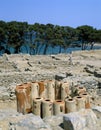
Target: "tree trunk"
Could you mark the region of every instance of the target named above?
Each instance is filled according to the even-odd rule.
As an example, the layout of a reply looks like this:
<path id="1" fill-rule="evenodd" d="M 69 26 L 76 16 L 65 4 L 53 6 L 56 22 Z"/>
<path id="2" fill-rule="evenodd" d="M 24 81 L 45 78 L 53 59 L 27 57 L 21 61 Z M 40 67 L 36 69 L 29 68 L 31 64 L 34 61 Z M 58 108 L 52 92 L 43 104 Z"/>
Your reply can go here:
<path id="1" fill-rule="evenodd" d="M 16 46 L 18 47 L 15 47 L 15 52 L 17 55 L 20 51 L 20 46 Z"/>
<path id="2" fill-rule="evenodd" d="M 94 46 L 94 42 L 91 42 L 91 46 L 90 49 L 92 50 Z"/>
<path id="3" fill-rule="evenodd" d="M 48 47 L 48 43 L 46 43 L 45 46 L 43 54 L 45 55 Z"/>
<path id="4" fill-rule="evenodd" d="M 62 47 L 60 45 L 59 52 L 60 54 L 61 52 Z"/>

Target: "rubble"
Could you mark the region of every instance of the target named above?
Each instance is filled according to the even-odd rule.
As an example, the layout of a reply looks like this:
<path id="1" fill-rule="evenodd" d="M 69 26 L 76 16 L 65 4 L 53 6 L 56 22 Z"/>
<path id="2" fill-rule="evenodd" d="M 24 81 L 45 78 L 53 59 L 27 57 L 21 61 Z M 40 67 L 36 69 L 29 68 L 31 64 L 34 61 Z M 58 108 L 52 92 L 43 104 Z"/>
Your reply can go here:
<path id="1" fill-rule="evenodd" d="M 73 64 L 71 66 L 69 63 L 69 58 L 68 54 L 47 55 L 39 55 L 19 54 L 13 54 L 9 55 L 5 54 L 4 55 L 0 57 L 0 110 L 3 110 L 4 108 L 9 110 L 11 108 L 15 110 L 16 112 L 16 102 L 15 89 L 16 85 L 22 84 L 22 83 L 45 80 L 51 80 L 56 79 L 64 81 L 68 80 L 70 84 L 75 86 L 76 85 L 84 86 L 89 94 L 92 100 L 91 101 L 92 107 L 101 106 L 101 50 L 94 50 L 92 51 L 83 51 L 73 52 L 72 55 L 72 60 Z M 14 129 L 12 124 L 9 124 L 8 119 L 4 118 L 5 119 L 0 122 L 0 128 L 3 130 L 7 130 L 9 125 L 13 128 L 10 129 L 13 130 Z M 50 125 L 51 129 L 55 129 L 53 130 L 60 129 L 64 129 L 63 126 L 63 121 L 62 124 L 55 126 L 54 126 Z M 25 127 L 25 130 L 30 129 L 25 126 L 16 126 L 16 130 L 24 129 L 24 127 Z M 6 113 L 2 115 L 0 119 L 3 117 L 5 117 Z M 53 118 L 54 121 L 54 125 L 55 125 L 55 118 Z M 4 127 L 1 127 L 3 123 L 4 123 Z M 50 121 L 49 125 L 52 122 Z"/>

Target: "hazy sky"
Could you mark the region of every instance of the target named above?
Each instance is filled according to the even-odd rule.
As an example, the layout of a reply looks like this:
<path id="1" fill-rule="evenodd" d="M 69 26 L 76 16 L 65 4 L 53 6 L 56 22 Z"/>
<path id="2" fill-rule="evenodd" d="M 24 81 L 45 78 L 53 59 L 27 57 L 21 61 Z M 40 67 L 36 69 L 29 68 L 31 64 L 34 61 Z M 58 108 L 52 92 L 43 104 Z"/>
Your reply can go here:
<path id="1" fill-rule="evenodd" d="M 33 24 L 36 22 L 45 24 L 49 23 L 62 26 L 68 26 L 75 27 L 83 25 L 89 25 L 95 27 L 93 28 L 101 29 L 101 0 L 0 0 L 0 20 L 9 21 L 25 21 L 29 23 L 29 24 Z"/>

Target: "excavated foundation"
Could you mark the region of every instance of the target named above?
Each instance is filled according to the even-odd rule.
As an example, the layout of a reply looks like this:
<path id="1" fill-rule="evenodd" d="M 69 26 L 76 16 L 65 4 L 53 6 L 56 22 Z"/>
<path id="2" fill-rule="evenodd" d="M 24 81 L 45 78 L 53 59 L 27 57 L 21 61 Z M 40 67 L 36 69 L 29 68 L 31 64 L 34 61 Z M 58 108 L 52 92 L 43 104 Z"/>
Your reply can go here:
<path id="1" fill-rule="evenodd" d="M 90 108 L 90 96 L 87 94 L 86 89 L 85 87 L 77 86 L 72 87 L 72 90 L 71 88 L 68 81 L 66 82 L 54 80 L 46 80 L 44 81 L 37 81 L 28 83 L 24 83 L 20 85 L 17 85 L 15 91 L 16 91 L 17 105 L 17 111 L 24 114 L 31 113 L 32 113 L 39 116 L 43 118 L 48 116 L 57 115 L 65 113 L 74 112 L 79 110 L 83 108 L 88 109 L 86 108 Z"/>

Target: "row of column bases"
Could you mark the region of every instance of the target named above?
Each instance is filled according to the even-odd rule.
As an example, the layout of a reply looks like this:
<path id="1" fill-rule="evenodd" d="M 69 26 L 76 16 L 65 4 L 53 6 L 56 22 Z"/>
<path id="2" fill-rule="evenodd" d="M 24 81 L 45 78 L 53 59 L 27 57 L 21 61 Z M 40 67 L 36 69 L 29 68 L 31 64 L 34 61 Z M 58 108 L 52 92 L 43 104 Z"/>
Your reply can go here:
<path id="1" fill-rule="evenodd" d="M 55 80 L 46 80 L 44 81 L 39 81 L 28 83 L 24 83 L 20 85 L 17 85 L 15 90 L 16 94 L 17 104 L 17 111 L 24 114 L 31 113 L 32 113 L 39 116 L 43 118 L 48 116 L 57 115 L 65 113 L 74 112 L 80 110 L 78 109 L 86 108 L 90 108 L 90 98 L 86 91 L 86 88 L 84 87 L 76 86 L 72 86 L 70 90 L 70 86 L 68 82 L 64 82 Z"/>

